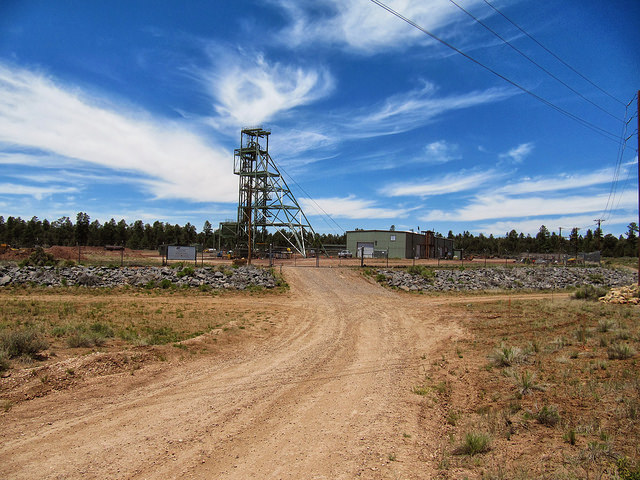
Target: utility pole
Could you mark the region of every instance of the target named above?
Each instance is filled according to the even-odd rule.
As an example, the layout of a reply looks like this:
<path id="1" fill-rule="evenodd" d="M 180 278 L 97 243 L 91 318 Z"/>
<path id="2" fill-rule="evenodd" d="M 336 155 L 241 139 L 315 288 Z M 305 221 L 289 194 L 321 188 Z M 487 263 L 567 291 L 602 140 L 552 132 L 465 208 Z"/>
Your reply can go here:
<path id="1" fill-rule="evenodd" d="M 562 254 L 563 262 L 566 266 L 566 262 L 564 256 L 563 242 L 562 231 L 564 227 L 558 227 L 559 229 L 559 243 L 560 253 L 558 259 L 559 261 L 560 259 Z"/>
<path id="2" fill-rule="evenodd" d="M 594 221 L 598 226 L 598 230 L 600 230 L 601 226 L 601 222 L 603 222 L 606 220 L 602 219 L 594 219 Z"/>
<path id="3" fill-rule="evenodd" d="M 601 222 L 602 222 L 606 221 L 603 219 L 594 219 L 594 221 L 597 225 L 598 226 L 597 230 L 599 234 L 598 239 L 598 250 L 601 250 L 601 236 L 602 238 Z"/>

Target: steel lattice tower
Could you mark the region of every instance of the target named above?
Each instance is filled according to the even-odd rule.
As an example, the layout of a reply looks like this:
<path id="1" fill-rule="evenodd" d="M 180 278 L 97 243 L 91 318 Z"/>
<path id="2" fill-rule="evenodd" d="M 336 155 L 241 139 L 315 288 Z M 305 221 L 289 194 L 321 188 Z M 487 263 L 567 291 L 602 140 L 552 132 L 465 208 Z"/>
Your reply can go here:
<path id="1" fill-rule="evenodd" d="M 265 241 L 268 228 L 275 228 L 297 252 L 306 257 L 305 240 L 305 228 L 310 234 L 315 234 L 307 219 L 268 151 L 269 136 L 271 132 L 258 128 L 241 130 L 240 148 L 234 151 L 234 173 L 239 176 L 239 193 L 236 249 L 250 257 L 257 244 Z"/>

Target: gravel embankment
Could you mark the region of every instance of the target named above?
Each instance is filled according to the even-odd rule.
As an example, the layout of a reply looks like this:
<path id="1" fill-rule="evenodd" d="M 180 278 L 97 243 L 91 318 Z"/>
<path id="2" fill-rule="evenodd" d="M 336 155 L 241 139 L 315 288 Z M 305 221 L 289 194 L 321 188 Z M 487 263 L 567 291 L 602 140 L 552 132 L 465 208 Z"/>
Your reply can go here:
<path id="1" fill-rule="evenodd" d="M 537 290 L 560 289 L 588 285 L 613 287 L 627 285 L 637 282 L 637 275 L 631 271 L 604 268 L 600 267 L 593 268 L 573 267 L 540 267 L 502 268 L 487 268 L 432 270 L 434 276 L 410 274 L 403 270 L 378 269 L 377 273 L 385 276 L 384 284 L 407 291 L 448 291 L 508 289 L 528 289 Z"/>
<path id="2" fill-rule="evenodd" d="M 118 268 L 85 266 L 63 267 L 22 267 L 0 266 L 0 286 L 20 285 L 29 284 L 54 287 L 65 286 L 116 287 L 128 285 L 135 286 L 151 286 L 166 287 L 170 285 L 196 287 L 203 285 L 216 289 L 237 289 L 242 290 L 250 286 L 272 288 L 276 286 L 276 280 L 269 271 L 259 268 L 244 266 L 237 268 L 230 268 L 222 271 L 211 268 L 186 268 L 182 270 L 166 267 L 142 267 L 136 268 L 130 267 Z"/>

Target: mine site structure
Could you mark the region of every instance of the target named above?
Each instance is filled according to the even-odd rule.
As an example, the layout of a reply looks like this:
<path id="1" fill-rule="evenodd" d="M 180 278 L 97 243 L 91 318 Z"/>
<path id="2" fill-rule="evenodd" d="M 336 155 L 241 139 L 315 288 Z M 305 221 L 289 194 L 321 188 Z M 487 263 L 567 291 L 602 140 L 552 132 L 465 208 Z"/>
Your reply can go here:
<path id="1" fill-rule="evenodd" d="M 269 136 L 272 132 L 259 128 L 246 128 L 241 131 L 240 148 L 234 150 L 234 173 L 239 176 L 239 194 L 236 239 L 236 255 L 245 256 L 249 261 L 256 251 L 256 246 L 265 245 L 268 231 L 272 229 L 281 234 L 292 249 L 306 258 L 305 233 L 315 235 L 314 231 L 275 163 L 269 154 Z"/>

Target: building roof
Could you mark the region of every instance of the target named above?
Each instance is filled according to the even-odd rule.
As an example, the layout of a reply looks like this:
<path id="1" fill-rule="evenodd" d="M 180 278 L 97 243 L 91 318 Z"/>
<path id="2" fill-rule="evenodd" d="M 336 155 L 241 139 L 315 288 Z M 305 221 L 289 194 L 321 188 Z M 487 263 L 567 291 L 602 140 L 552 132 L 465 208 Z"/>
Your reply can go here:
<path id="1" fill-rule="evenodd" d="M 360 230 L 352 230 L 345 232 L 348 233 L 370 232 L 387 233 L 403 233 L 414 234 L 418 234 L 422 235 L 422 234 L 426 233 L 426 231 L 416 232 L 409 231 L 395 230 L 380 230 L 374 229 L 368 230 L 362 229 Z"/>

